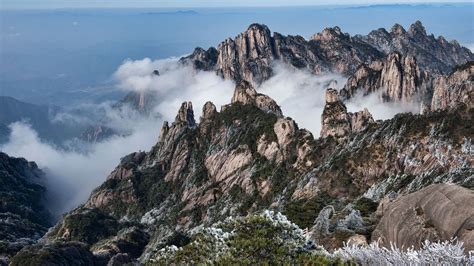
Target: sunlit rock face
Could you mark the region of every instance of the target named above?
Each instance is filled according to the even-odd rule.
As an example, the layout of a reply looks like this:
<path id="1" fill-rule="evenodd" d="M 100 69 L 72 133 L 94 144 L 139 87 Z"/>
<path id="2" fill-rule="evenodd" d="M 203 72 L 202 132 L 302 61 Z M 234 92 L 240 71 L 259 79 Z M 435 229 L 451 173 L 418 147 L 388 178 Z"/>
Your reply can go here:
<path id="1" fill-rule="evenodd" d="M 465 104 L 471 107 L 474 103 L 474 60 L 456 68 L 452 73 L 447 76 L 441 76 L 434 81 L 433 88 L 433 97 L 431 103 L 431 111 L 449 109 L 461 104 Z"/>
<path id="2" fill-rule="evenodd" d="M 338 91 L 330 88 L 326 90 L 325 98 L 326 102 L 321 121 L 322 125 L 320 137 L 324 138 L 330 136 L 338 139 L 347 137 L 353 132 L 359 132 L 364 130 L 372 123 L 376 123 L 367 109 L 354 113 L 348 112 L 346 107 L 339 97 Z"/>
<path id="3" fill-rule="evenodd" d="M 245 31 L 233 38 L 229 38 L 219 44 L 217 49 L 211 47 L 207 51 L 198 47 L 190 56 L 182 58 L 180 62 L 192 64 L 198 70 L 214 71 L 222 77 L 236 81 L 245 80 L 251 83 L 255 86 L 270 78 L 273 74 L 272 62 L 279 60 L 297 69 L 306 69 L 316 74 L 328 72 L 352 75 L 358 71 L 359 66 L 381 59 L 395 52 L 403 59 L 388 65 L 387 71 L 393 74 L 398 71 L 392 67 L 411 69 L 406 74 L 407 78 L 400 77 L 399 82 L 407 86 L 406 93 L 399 94 L 390 89 L 388 97 L 399 98 L 411 95 L 410 86 L 414 88 L 422 82 L 417 75 L 422 75 L 426 71 L 436 74 L 448 74 L 453 67 L 474 60 L 474 56 L 470 50 L 461 46 L 455 41 L 448 42 L 443 36 L 436 38 L 432 35 L 428 35 L 421 22 L 417 21 L 407 31 L 399 24 L 394 25 L 390 32 L 382 28 L 371 32 L 367 36 L 358 35 L 352 36 L 342 31 L 339 27 L 327 28 L 311 37 L 307 40 L 300 36 L 285 36 L 275 32 L 273 36 L 267 26 L 260 24 L 253 24 Z"/>

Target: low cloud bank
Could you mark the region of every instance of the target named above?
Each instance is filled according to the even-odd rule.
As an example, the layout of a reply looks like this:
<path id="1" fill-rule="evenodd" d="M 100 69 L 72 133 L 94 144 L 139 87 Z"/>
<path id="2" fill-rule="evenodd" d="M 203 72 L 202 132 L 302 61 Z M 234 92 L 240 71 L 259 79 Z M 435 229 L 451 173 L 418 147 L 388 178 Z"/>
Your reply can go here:
<path id="1" fill-rule="evenodd" d="M 89 144 L 84 148 L 65 150 L 47 143 L 40 139 L 34 129 L 26 123 L 17 122 L 10 125 L 11 133 L 8 143 L 0 147 L 1 150 L 13 156 L 22 157 L 35 162 L 48 174 L 47 185 L 52 194 L 51 209 L 57 215 L 69 210 L 84 202 L 94 188 L 101 184 L 118 163 L 120 158 L 132 152 L 140 150 L 148 150 L 156 143 L 163 120 L 173 122 L 182 101 L 193 101 L 197 121 L 205 101 L 212 101 L 217 107 L 229 103 L 236 85 L 232 82 L 224 80 L 211 72 L 196 71 L 192 67 L 180 65 L 176 58 L 161 60 L 146 59 L 133 61 L 127 59 L 113 75 L 119 89 L 140 93 L 152 90 L 156 96 L 151 116 L 144 116 L 129 108 L 117 108 L 109 102 L 96 105 L 86 103 L 78 107 L 75 112 L 58 115 L 55 119 L 62 122 L 79 123 L 93 123 L 99 120 L 101 124 L 127 134 L 112 137 L 102 142 Z M 315 137 L 319 136 L 322 111 L 325 105 L 324 92 L 330 82 L 336 79 L 339 88 L 343 86 L 346 80 L 343 76 L 330 74 L 317 76 L 303 70 L 296 70 L 277 63 L 275 67 L 275 75 L 269 80 L 263 83 L 257 90 L 272 97 L 280 104 L 285 115 L 293 118 L 303 127 L 312 131 Z M 393 105 L 381 102 L 374 96 L 357 97 L 347 104 L 350 111 L 358 111 L 366 106 L 377 119 L 389 118 L 399 112 L 411 111 L 412 107 Z M 157 69 L 161 75 L 151 74 Z"/>

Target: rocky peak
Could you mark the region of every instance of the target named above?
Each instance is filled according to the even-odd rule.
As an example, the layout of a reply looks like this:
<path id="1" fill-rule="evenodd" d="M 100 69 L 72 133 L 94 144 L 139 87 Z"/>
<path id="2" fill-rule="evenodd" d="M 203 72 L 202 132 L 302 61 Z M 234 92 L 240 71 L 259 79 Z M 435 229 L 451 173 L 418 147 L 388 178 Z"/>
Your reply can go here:
<path id="1" fill-rule="evenodd" d="M 184 123 L 188 125 L 189 127 L 193 127 L 196 125 L 194 117 L 193 107 L 191 102 L 183 102 L 181 106 L 175 119 L 175 123 L 177 124 Z"/>
<path id="2" fill-rule="evenodd" d="M 338 91 L 329 87 L 326 91 L 325 96 L 326 103 L 322 115 L 322 125 L 320 134 L 323 139 L 330 136 L 340 140 L 344 139 L 353 132 L 359 132 L 365 130 L 370 123 L 374 123 L 372 116 L 367 109 L 354 113 L 348 112 L 346 107 L 342 101 L 340 100 Z"/>
<path id="3" fill-rule="evenodd" d="M 336 27 L 322 29 L 324 30 L 323 31 L 312 36 L 311 39 L 317 41 L 321 41 L 326 42 L 335 40 L 337 39 L 346 38 L 349 36 L 346 34 L 344 34 L 338 26 L 334 26 Z"/>
<path id="4" fill-rule="evenodd" d="M 279 117 L 283 117 L 282 111 L 278 105 L 273 99 L 266 95 L 258 93 L 255 89 L 249 82 L 245 81 L 240 81 L 237 85 L 235 89 L 234 94 L 232 98 L 231 103 L 240 103 L 244 105 L 251 104 L 266 112 L 275 114 Z"/>
<path id="5" fill-rule="evenodd" d="M 406 31 L 400 24 L 397 23 L 393 25 L 391 29 L 391 33 L 394 35 L 403 35 L 407 32 Z"/>
<path id="6" fill-rule="evenodd" d="M 194 68 L 197 69 L 207 71 L 213 71 L 216 65 L 219 53 L 216 48 L 212 47 L 210 47 L 207 51 L 199 47 L 195 48 L 195 49 L 192 54 L 187 57 L 181 59 L 180 61 L 183 63 L 187 62 L 191 62 L 192 63 Z"/>
<path id="7" fill-rule="evenodd" d="M 229 38 L 220 43 L 217 49 L 211 47 L 207 51 L 198 47 L 190 56 L 182 58 L 181 62 L 190 63 L 197 69 L 213 71 L 224 78 L 236 81 L 245 80 L 254 85 L 259 85 L 273 75 L 272 61 L 279 60 L 297 69 L 306 69 L 316 74 L 331 72 L 353 75 L 361 64 L 369 64 L 388 55 L 389 53 L 397 51 L 404 56 L 409 55 L 417 58 L 421 70 L 446 73 L 450 71 L 453 66 L 474 60 L 474 56 L 471 51 L 454 43 L 440 41 L 432 36 L 428 36 L 421 22 L 417 21 L 410 28 L 408 32 L 399 24 L 395 24 L 389 33 L 384 29 L 373 30 L 366 36 L 359 35 L 353 36 L 343 32 L 339 27 L 327 28 L 307 40 L 300 36 L 286 36 L 276 33 L 272 35 L 268 27 L 261 24 L 253 24 L 234 38 Z"/>
<path id="8" fill-rule="evenodd" d="M 330 88 L 326 90 L 325 95 L 325 101 L 327 104 L 330 103 L 334 103 L 340 101 L 339 99 L 339 95 L 337 90 Z"/>
<path id="9" fill-rule="evenodd" d="M 207 101 L 203 107 L 201 121 L 208 120 L 214 117 L 214 116 L 217 112 L 216 107 L 212 102 L 208 101 L 208 103 Z"/>
<path id="10" fill-rule="evenodd" d="M 417 21 L 411 25 L 408 31 L 408 34 L 412 36 L 427 36 L 426 31 L 424 27 L 421 22 L 421 21 L 417 20 L 419 21 Z"/>

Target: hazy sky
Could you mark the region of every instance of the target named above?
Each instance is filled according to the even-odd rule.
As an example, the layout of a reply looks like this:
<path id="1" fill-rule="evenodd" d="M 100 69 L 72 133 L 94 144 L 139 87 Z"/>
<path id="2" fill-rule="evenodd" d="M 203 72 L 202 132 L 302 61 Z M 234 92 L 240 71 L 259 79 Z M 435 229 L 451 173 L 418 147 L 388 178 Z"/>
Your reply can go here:
<path id="1" fill-rule="evenodd" d="M 322 5 L 335 4 L 335 1 L 327 0 L 229 0 L 225 1 L 221 0 L 137 0 L 133 1 L 127 0 L 0 0 L 0 8 L 6 9 L 15 8 L 98 8 L 102 7 L 107 8 L 119 8 L 150 7 L 162 8 L 171 7 L 221 7 L 244 6 L 286 6 L 309 5 Z M 344 0 L 336 2 L 339 4 L 361 5 L 370 4 L 393 3 L 429 3 L 427 2 L 448 3 L 471 2 L 473 0 L 432 0 L 428 1 L 418 0 L 403 0 L 399 1 L 387 0 Z"/>

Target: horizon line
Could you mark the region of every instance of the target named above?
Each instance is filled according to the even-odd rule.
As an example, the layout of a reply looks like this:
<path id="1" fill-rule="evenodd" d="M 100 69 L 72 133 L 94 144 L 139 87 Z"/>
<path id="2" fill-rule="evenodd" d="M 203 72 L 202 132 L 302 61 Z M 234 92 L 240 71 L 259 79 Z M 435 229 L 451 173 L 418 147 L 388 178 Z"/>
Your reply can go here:
<path id="1" fill-rule="evenodd" d="M 79 9 L 83 10 L 102 9 L 142 9 L 146 8 L 155 9 L 209 9 L 232 8 L 281 8 L 304 7 L 366 7 L 389 6 L 408 6 L 431 5 L 454 5 L 465 4 L 474 5 L 474 2 L 469 0 L 454 2 L 442 2 L 424 1 L 419 1 L 407 2 L 399 3 L 401 2 L 385 3 L 364 3 L 356 4 L 358 3 L 351 4 L 347 3 L 343 4 L 315 4 L 307 5 L 309 4 L 279 5 L 234 5 L 212 6 L 165 6 L 161 7 L 157 6 L 138 6 L 134 7 L 108 6 L 73 7 L 75 6 L 67 7 L 4 7 L 0 6 L 0 10 L 64 10 Z"/>

